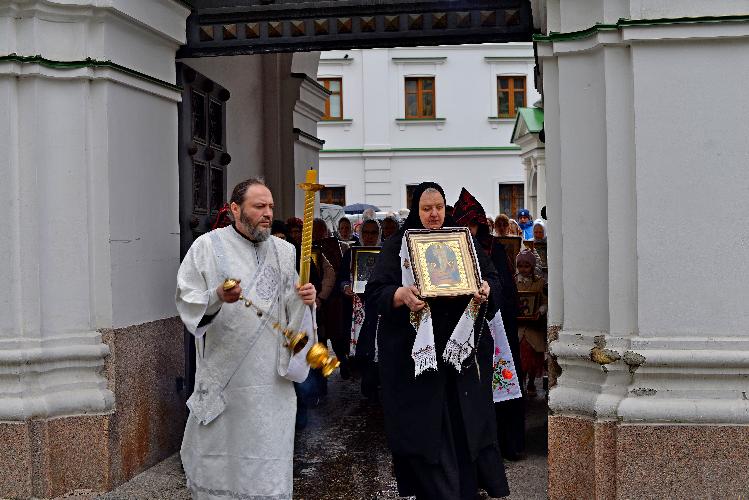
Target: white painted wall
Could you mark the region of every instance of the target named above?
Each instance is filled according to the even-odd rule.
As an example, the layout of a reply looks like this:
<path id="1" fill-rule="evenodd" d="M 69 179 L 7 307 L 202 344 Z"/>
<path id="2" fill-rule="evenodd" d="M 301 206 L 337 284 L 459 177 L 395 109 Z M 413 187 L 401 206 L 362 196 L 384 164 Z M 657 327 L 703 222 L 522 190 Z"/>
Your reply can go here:
<path id="1" fill-rule="evenodd" d="M 639 75 L 634 84 L 635 104 L 635 134 L 637 162 L 638 283 L 640 292 L 638 301 L 640 333 L 644 335 L 748 335 L 745 326 L 749 321 L 749 311 L 746 278 L 749 274 L 749 238 L 745 231 L 733 232 L 733 214 L 742 219 L 749 211 L 749 145 L 747 141 L 749 101 L 737 82 L 749 80 L 749 37 L 742 40 L 713 41 L 709 43 L 671 44 L 641 43 L 632 48 L 633 72 Z M 668 117 L 671 126 L 662 127 L 662 117 Z M 715 234 L 717 239 L 696 236 Z M 730 265 L 721 255 L 730 256 Z"/>
<path id="2" fill-rule="evenodd" d="M 115 403 L 101 373 L 108 347 L 102 343 L 98 329 L 127 326 L 174 316 L 173 289 L 179 258 L 177 190 L 177 107 L 181 95 L 174 87 L 174 52 L 184 40 L 184 22 L 189 10 L 171 0 L 158 0 L 147 3 L 72 1 L 6 2 L 0 10 L 0 52 L 64 62 L 93 59 L 114 61 L 163 81 L 158 83 L 107 67 L 62 68 L 46 63 L 7 61 L 0 63 L 0 149 L 6 153 L 0 158 L 1 194 L 7 205 L 0 246 L 5 256 L 0 265 L 0 348 L 5 367 L 0 383 L 0 421 L 107 411 Z"/>
<path id="3" fill-rule="evenodd" d="M 318 124 L 318 136 L 327 141 L 320 155 L 321 181 L 328 185 L 345 185 L 347 203 L 368 202 L 387 210 L 403 208 L 406 202 L 406 184 L 434 180 L 445 188 L 449 203 L 454 203 L 463 186 L 480 200 L 490 215 L 499 212 L 498 183 L 523 183 L 523 168 L 519 158 L 519 149 L 510 142 L 514 119 L 489 120 L 497 115 L 496 83 L 498 75 L 526 75 L 528 90 L 526 104 L 531 105 L 541 97 L 533 87 L 533 50 L 530 43 L 455 46 L 336 51 L 322 53 L 318 77 L 343 77 L 343 118 L 350 121 Z M 436 80 L 436 115 L 445 122 L 410 122 L 405 124 L 395 120 L 404 118 L 404 79 L 409 76 L 434 76 Z M 410 148 L 425 148 L 433 151 L 401 151 Z M 326 150 L 354 149 L 348 152 L 326 152 Z M 508 150 L 487 151 L 479 148 L 504 148 Z"/>
<path id="4" fill-rule="evenodd" d="M 176 167 L 177 121 L 174 102 L 118 86 L 113 86 L 107 91 L 108 122 L 111 266 L 113 327 L 123 327 L 177 315 L 173 298 L 174 280 L 179 264 L 179 253 L 178 196 L 178 171 Z"/>

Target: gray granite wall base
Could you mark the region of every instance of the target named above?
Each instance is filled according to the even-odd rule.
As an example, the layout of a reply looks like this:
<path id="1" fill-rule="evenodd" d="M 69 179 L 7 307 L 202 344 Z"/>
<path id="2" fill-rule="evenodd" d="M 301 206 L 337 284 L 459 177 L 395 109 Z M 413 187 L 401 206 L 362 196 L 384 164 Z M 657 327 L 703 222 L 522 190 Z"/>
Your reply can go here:
<path id="1" fill-rule="evenodd" d="M 629 424 L 611 422 L 596 422 L 586 417 L 549 416 L 549 498 L 553 500 L 570 499 L 654 499 L 741 498 L 749 494 L 749 426 L 735 425 Z"/>
<path id="2" fill-rule="evenodd" d="M 110 389 L 115 395 L 115 411 L 112 419 L 110 435 L 111 461 L 110 488 L 119 485 L 171 455 L 179 449 L 187 416 L 186 399 L 184 389 L 178 390 L 177 378 L 184 377 L 184 349 L 183 326 L 179 318 L 172 318 L 125 328 L 102 331 L 104 342 L 110 346 L 111 353 L 106 362 L 107 377 Z"/>
<path id="3" fill-rule="evenodd" d="M 105 361 L 105 370 L 109 389 L 115 394 L 115 410 L 106 414 L 66 416 L 46 419 L 32 419 L 20 422 L 0 422 L 0 498 L 51 498 L 81 490 L 97 492 L 110 490 L 171 455 L 179 449 L 187 416 L 184 389 L 178 390 L 177 378 L 184 376 L 183 326 L 177 317 L 125 328 L 101 331 L 103 340 L 110 348 L 110 354 Z"/>

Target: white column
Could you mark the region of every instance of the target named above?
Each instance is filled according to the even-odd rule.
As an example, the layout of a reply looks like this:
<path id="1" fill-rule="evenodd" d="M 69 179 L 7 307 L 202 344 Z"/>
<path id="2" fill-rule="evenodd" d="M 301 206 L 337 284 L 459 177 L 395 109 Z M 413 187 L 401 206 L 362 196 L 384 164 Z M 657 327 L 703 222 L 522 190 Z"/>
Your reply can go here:
<path id="1" fill-rule="evenodd" d="M 716 213 L 725 214 L 728 229 L 730 214 L 749 213 L 746 128 L 747 98 L 739 82 L 749 79 L 749 26 L 740 2 L 723 2 L 715 15 L 713 2 L 642 2 L 618 3 L 602 0 L 581 5 L 550 2 L 549 21 L 559 9 L 561 30 L 537 46 L 543 67 L 549 215 L 550 325 L 564 319 L 559 339 L 549 346 L 564 371 L 550 395 L 550 497 L 643 498 L 653 496 L 691 497 L 726 496 L 749 487 L 746 476 L 740 473 L 733 481 L 720 474 L 738 462 L 746 468 L 746 450 L 731 455 L 749 437 L 749 406 L 745 375 L 749 373 L 748 294 L 745 279 L 749 272 L 749 247 L 738 233 L 725 248 L 719 242 Z M 559 235 L 562 245 L 563 313 L 560 318 L 555 272 Z M 561 199 L 561 214 L 554 208 Z M 561 236 L 555 221 L 561 219 Z"/>
<path id="2" fill-rule="evenodd" d="M 521 157 L 521 161 L 523 165 L 524 183 L 524 206 L 525 208 L 529 207 L 531 200 L 531 194 L 532 187 L 530 183 L 531 177 L 530 179 L 532 167 L 531 159 L 527 156 Z"/>
<path id="3" fill-rule="evenodd" d="M 537 202 L 537 213 L 534 213 L 534 217 L 541 218 L 541 209 L 547 205 L 546 171 L 545 156 L 545 151 L 543 143 L 538 143 L 539 148 L 534 151 L 534 159 L 537 171 L 537 186 L 536 190 Z"/>
<path id="4" fill-rule="evenodd" d="M 172 300 L 153 293 L 166 288 L 161 279 L 166 272 L 173 278 L 179 259 L 178 241 L 169 231 L 176 231 L 176 114 L 180 93 L 174 85 L 174 52 L 184 40 L 184 21 L 188 9 L 168 0 L 143 3 L 112 1 L 101 7 L 83 1 L 7 2 L 0 14 L 0 25 L 5 36 L 0 39 L 0 53 L 18 55 L 0 64 L 0 149 L 7 153 L 0 156 L 0 196 L 8 203 L 0 249 L 5 257 L 0 262 L 0 339 L 0 421 L 16 421 L 30 418 L 103 412 L 112 409 L 114 399 L 101 372 L 108 349 L 97 330 L 127 324 L 136 308 L 140 323 L 175 315 Z M 150 75 L 145 79 L 106 62 L 111 60 L 124 67 Z M 136 220 L 141 211 L 149 212 L 151 219 Z M 137 253 L 140 260 L 137 266 L 129 259 Z M 126 275 L 141 287 L 133 290 Z"/>
<path id="5" fill-rule="evenodd" d="M 544 161 L 546 177 L 547 215 L 548 248 L 547 246 L 549 304 L 548 317 L 549 327 L 559 328 L 563 323 L 564 313 L 563 261 L 562 257 L 563 241 L 562 226 L 561 222 L 563 217 L 562 202 L 561 171 L 561 142 L 559 125 L 560 121 L 559 112 L 559 80 L 558 63 L 556 58 L 546 57 L 551 54 L 547 47 L 539 44 L 538 48 L 543 67 L 544 116 L 545 146 L 545 156 Z"/>

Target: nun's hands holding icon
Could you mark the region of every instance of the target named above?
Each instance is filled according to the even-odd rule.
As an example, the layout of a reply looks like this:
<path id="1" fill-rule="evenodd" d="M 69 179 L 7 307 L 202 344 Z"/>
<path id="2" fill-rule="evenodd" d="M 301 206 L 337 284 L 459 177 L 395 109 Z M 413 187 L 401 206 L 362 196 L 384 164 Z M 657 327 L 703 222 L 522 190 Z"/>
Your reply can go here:
<path id="1" fill-rule="evenodd" d="M 479 289 L 478 293 L 474 294 L 474 299 L 480 302 L 484 302 L 488 301 L 488 299 L 490 292 L 490 287 L 487 281 L 482 281 L 481 286 Z"/>

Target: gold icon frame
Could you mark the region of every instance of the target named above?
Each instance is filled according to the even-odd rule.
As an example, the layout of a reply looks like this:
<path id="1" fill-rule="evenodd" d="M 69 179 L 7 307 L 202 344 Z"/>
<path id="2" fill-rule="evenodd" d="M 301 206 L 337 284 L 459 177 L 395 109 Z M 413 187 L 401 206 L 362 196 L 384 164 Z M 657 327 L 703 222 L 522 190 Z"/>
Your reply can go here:
<path id="1" fill-rule="evenodd" d="M 359 294 L 363 294 L 365 290 L 368 280 L 359 279 L 362 275 L 365 267 L 368 272 L 365 276 L 369 277 L 375 265 L 361 267 L 360 256 L 368 254 L 371 255 L 375 255 L 375 261 L 381 250 L 381 247 L 351 247 L 351 265 L 352 287 L 353 292 Z"/>
<path id="2" fill-rule="evenodd" d="M 470 233 L 467 228 L 444 228 L 435 230 L 409 230 L 405 232 L 415 283 L 422 298 L 451 297 L 478 294 L 481 281 L 481 276 L 476 253 Z"/>

